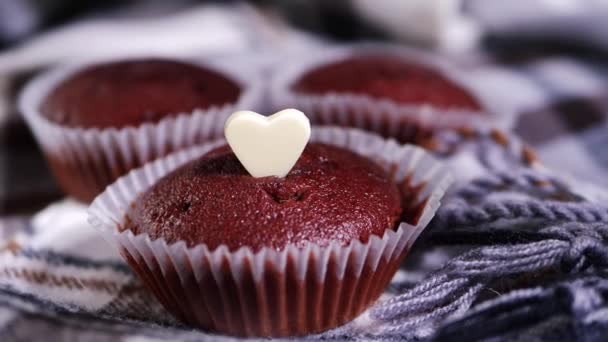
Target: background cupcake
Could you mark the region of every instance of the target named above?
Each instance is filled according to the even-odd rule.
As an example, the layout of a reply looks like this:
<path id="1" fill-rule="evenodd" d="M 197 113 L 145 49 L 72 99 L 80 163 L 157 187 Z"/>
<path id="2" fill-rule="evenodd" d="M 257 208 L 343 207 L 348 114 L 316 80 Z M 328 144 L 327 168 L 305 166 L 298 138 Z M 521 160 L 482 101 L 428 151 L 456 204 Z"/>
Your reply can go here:
<path id="1" fill-rule="evenodd" d="M 278 108 L 289 106 L 300 108 L 309 113 L 313 123 L 361 128 L 373 131 L 387 137 L 393 137 L 402 142 L 420 142 L 429 137 L 436 128 L 457 128 L 483 124 L 494 124 L 507 127 L 510 120 L 496 120 L 500 108 L 496 108 L 476 95 L 468 85 L 463 75 L 456 72 L 440 59 L 427 53 L 381 44 L 361 44 L 348 47 L 337 48 L 305 59 L 301 63 L 287 64 L 275 73 L 271 94 L 273 105 Z"/>
<path id="2" fill-rule="evenodd" d="M 219 148 L 221 141 L 180 152 L 148 164 L 124 177 L 110 187 L 94 201 L 89 210 L 91 224 L 119 249 L 124 258 L 167 309 L 180 319 L 192 325 L 234 335 L 249 336 L 280 336 L 301 335 L 326 330 L 352 320 L 379 297 L 416 238 L 432 217 L 449 182 L 448 173 L 421 149 L 401 146 L 371 134 L 337 128 L 319 128 L 313 134 L 312 141 L 286 178 L 267 177 L 255 178 L 248 175 L 228 148 Z M 358 186 L 347 186 L 354 181 Z"/>
<path id="3" fill-rule="evenodd" d="M 110 183 L 133 168 L 178 149 L 218 137 L 221 133 L 224 119 L 237 108 L 258 108 L 260 95 L 255 77 L 237 75 L 217 65 L 203 65 L 177 61 L 157 59 L 135 59 L 90 65 L 65 67 L 53 70 L 34 79 L 24 90 L 20 99 L 20 107 L 44 152 L 55 177 L 66 193 L 84 202 L 90 201 Z"/>

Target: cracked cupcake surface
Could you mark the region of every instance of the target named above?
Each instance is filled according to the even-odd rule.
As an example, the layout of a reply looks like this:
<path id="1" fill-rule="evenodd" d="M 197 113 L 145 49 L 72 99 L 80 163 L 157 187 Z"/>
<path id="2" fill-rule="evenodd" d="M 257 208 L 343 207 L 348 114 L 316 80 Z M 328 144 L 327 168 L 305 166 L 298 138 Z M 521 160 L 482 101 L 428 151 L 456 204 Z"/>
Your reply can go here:
<path id="1" fill-rule="evenodd" d="M 395 229 L 402 217 L 401 197 L 397 186 L 383 169 L 372 161 L 348 150 L 328 145 L 314 143 L 308 145 L 292 170 L 285 178 L 270 177 L 256 178 L 250 176 L 227 146 L 216 149 L 168 174 L 141 196 L 134 204 L 128 218 L 128 224 L 122 229 L 130 229 L 136 234 L 147 232 L 152 239 L 163 238 L 168 242 L 185 241 L 189 247 L 204 243 L 210 250 L 225 244 L 232 252 L 245 245 L 255 251 L 265 248 L 280 250 L 290 244 L 303 247 L 310 242 L 324 247 L 333 242 L 346 246 L 355 239 L 366 243 L 371 235 L 382 236 L 386 229 Z"/>

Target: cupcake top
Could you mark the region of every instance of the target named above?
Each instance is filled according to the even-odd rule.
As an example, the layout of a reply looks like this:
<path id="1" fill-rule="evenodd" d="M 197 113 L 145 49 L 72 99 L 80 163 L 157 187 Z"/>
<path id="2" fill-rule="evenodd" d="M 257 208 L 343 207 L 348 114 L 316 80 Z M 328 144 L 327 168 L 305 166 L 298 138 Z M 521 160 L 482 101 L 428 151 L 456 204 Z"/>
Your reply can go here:
<path id="1" fill-rule="evenodd" d="M 478 111 L 483 107 L 472 95 L 460 86 L 445 77 L 438 71 L 427 66 L 392 55 L 375 55 L 371 54 L 352 57 L 320 66 L 308 72 L 293 84 L 292 89 L 298 92 L 315 95 L 321 95 L 329 93 L 344 93 L 365 95 L 376 98 L 388 99 L 400 104 L 416 105 L 429 104 L 442 109 L 458 109 Z"/>
<path id="2" fill-rule="evenodd" d="M 286 177 L 251 177 L 228 146 L 218 148 L 170 173 L 145 192 L 133 206 L 124 229 L 131 229 L 135 234 L 148 233 L 152 239 L 163 238 L 168 242 L 185 241 L 189 247 L 204 243 L 211 250 L 224 244 L 232 251 L 247 245 L 255 252 L 264 247 L 280 250 L 289 244 L 302 247 L 309 243 L 325 246 L 333 242 L 346 246 L 355 239 L 366 243 L 372 234 L 380 236 L 388 229 L 397 229 L 402 212 L 401 198 L 398 188 L 382 168 L 370 160 L 346 149 L 312 142 L 307 146 L 295 165 Z"/>
<path id="3" fill-rule="evenodd" d="M 157 122 L 165 117 L 226 104 L 236 102 L 240 94 L 240 86 L 232 80 L 215 71 L 199 66 L 174 61 L 157 59 L 146 59 L 115 62 L 91 66 L 76 73 L 56 86 L 43 101 L 40 109 L 43 115 L 52 121 L 69 127 L 98 128 L 136 126 L 146 122 Z"/>

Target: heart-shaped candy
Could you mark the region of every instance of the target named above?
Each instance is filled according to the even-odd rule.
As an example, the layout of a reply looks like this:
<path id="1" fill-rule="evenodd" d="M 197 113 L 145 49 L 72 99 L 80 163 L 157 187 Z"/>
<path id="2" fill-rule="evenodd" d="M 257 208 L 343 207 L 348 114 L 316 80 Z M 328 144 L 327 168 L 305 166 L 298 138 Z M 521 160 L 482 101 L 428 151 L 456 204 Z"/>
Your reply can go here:
<path id="1" fill-rule="evenodd" d="M 286 109 L 267 117 L 251 111 L 241 111 L 233 113 L 225 123 L 225 138 L 238 159 L 248 172 L 254 177 L 260 177 L 273 176 L 282 177 L 286 176 L 296 163 L 303 151 L 310 137 L 310 123 L 307 117 L 301 112 L 295 109 Z"/>

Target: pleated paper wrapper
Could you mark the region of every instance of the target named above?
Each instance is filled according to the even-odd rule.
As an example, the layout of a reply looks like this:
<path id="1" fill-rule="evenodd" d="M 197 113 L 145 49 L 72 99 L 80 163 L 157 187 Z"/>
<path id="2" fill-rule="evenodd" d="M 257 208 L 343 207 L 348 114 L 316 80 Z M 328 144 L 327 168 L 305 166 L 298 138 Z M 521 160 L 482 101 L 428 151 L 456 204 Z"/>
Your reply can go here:
<path id="1" fill-rule="evenodd" d="M 210 251 L 204 243 L 190 248 L 182 241 L 170 244 L 163 239 L 152 240 L 146 233 L 135 235 L 129 230 L 124 229 L 132 204 L 160 178 L 189 161 L 224 143 L 219 141 L 172 154 L 131 172 L 107 188 L 89 207 L 89 222 L 112 244 L 116 246 L 127 262 L 168 311 L 187 324 L 211 331 L 238 336 L 293 336 L 319 332 L 339 326 L 355 318 L 379 298 L 419 234 L 432 218 L 451 179 L 447 170 L 424 150 L 414 146 L 405 146 L 359 130 L 330 127 L 314 127 L 311 140 L 334 145 L 354 151 L 375 161 L 389 172 L 404 191 L 404 211 L 418 213 L 411 216 L 411 222 L 402 222 L 396 230 L 387 229 L 384 236 L 373 236 L 366 242 L 354 241 L 347 246 L 332 244 L 323 247 L 311 244 L 301 249 L 292 244 L 279 251 L 267 247 L 255 252 L 246 246 L 232 252 L 224 245 Z"/>

